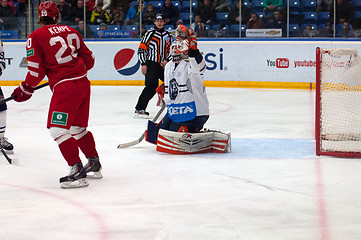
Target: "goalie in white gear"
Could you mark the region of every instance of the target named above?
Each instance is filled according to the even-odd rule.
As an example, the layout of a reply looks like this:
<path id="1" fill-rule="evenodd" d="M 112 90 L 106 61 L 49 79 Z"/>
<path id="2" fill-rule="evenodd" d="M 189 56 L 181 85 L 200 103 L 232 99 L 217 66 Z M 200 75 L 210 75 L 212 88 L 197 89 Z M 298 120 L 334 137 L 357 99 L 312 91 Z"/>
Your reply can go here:
<path id="1" fill-rule="evenodd" d="M 179 25 L 176 30 L 176 40 L 171 47 L 171 52 L 172 60 L 168 62 L 165 68 L 164 85 L 157 89 L 159 98 L 158 103 L 164 101 L 167 106 L 168 112 L 159 124 L 159 131 L 153 122 L 148 122 L 147 142 L 157 143 L 157 151 L 175 154 L 183 154 L 209 152 L 213 152 L 222 153 L 230 151 L 230 134 L 226 134 L 218 131 L 206 131 L 201 132 L 209 117 L 209 103 L 207 97 L 205 86 L 203 84 L 203 75 L 206 69 L 206 65 L 202 55 L 197 48 L 197 40 L 193 30 L 183 25 Z M 153 138 L 154 134 L 158 137 Z"/>
<path id="2" fill-rule="evenodd" d="M 176 31 L 178 31 L 190 33 L 186 39 L 179 35 L 176 37 L 176 41 L 172 43 L 171 50 L 172 60 L 165 66 L 164 87 L 164 101 L 168 108 L 168 112 L 159 125 L 160 129 L 163 129 L 171 131 L 178 131 L 182 128 L 187 132 L 194 133 L 199 132 L 203 127 L 209 117 L 209 103 L 207 97 L 206 90 L 203 84 L 203 73 L 205 72 L 206 66 L 204 58 L 197 48 L 197 44 L 195 36 L 192 30 L 181 24 Z"/>

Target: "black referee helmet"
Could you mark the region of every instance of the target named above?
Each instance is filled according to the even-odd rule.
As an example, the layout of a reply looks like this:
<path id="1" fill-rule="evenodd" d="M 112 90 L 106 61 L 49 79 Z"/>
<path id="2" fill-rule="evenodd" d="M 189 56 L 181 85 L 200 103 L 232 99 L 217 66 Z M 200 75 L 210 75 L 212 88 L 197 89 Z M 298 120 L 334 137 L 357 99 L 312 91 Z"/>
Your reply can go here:
<path id="1" fill-rule="evenodd" d="M 157 13 L 159 14 L 156 14 L 155 20 L 164 20 L 164 18 L 163 14 Z"/>

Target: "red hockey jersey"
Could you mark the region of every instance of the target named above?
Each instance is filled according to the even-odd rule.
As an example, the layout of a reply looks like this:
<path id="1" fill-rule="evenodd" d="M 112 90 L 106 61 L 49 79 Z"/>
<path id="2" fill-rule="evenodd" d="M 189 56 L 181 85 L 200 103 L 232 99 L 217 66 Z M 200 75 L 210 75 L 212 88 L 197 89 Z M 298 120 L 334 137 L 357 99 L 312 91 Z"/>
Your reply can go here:
<path id="1" fill-rule="evenodd" d="M 26 45 L 28 66 L 28 73 L 25 80 L 27 84 L 33 87 L 37 86 L 43 79 L 45 75 L 48 76 L 50 88 L 53 90 L 56 85 L 64 81 L 72 81 L 80 79 L 87 76 L 87 71 L 93 67 L 95 61 L 92 53 L 84 43 L 78 31 L 77 31 L 69 26 L 53 24 L 55 25 L 46 25 L 36 30 L 29 35 Z"/>

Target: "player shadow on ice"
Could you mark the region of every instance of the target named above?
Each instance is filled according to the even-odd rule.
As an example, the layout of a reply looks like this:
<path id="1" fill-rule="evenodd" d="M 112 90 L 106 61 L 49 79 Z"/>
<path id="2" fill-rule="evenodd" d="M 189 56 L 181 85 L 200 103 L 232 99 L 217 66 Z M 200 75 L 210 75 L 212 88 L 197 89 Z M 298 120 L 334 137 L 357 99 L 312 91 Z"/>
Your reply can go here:
<path id="1" fill-rule="evenodd" d="M 232 139 L 232 152 L 225 154 L 215 154 L 211 153 L 195 154 L 196 157 L 214 158 L 223 159 L 290 159 L 308 159 L 314 157 L 316 157 L 315 152 L 315 141 L 311 139 Z"/>

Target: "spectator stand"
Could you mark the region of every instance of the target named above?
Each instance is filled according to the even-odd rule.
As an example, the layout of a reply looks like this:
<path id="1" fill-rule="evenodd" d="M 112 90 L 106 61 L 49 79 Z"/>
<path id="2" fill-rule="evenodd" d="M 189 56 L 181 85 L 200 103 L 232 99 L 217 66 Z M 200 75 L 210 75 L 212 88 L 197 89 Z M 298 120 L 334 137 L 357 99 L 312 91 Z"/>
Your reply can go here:
<path id="1" fill-rule="evenodd" d="M 181 6 L 181 1 L 172 1 L 170 2 L 174 5 L 173 6 L 177 7 L 180 12 Z"/>
<path id="2" fill-rule="evenodd" d="M 290 0 L 289 3 L 289 24 L 300 24 L 301 22 L 300 18 L 301 4 L 299 0 Z M 284 11 L 285 16 L 287 16 L 286 12 L 287 10 L 287 0 L 284 4 L 285 7 L 283 13 Z"/>
<path id="3" fill-rule="evenodd" d="M 126 31 L 131 31 L 136 34 L 140 33 L 139 32 L 139 26 L 137 25 L 123 25 L 121 29 L 121 30 Z"/>
<path id="4" fill-rule="evenodd" d="M 260 19 L 263 19 L 265 17 L 265 13 L 263 12 L 256 12 Z"/>
<path id="5" fill-rule="evenodd" d="M 12 3 L 15 9 L 15 14 L 14 14 L 17 18 L 19 16 L 18 12 L 19 14 L 19 3 L 18 2 L 14 2 Z"/>
<path id="6" fill-rule="evenodd" d="M 302 30 L 302 35 L 300 36 L 305 37 L 317 37 L 319 35 L 319 31 L 317 29 L 317 25 L 315 24 L 302 24 L 300 28 L 301 32 Z M 307 26 L 311 26 L 312 31 L 307 30 L 306 31 Z"/>
<path id="7" fill-rule="evenodd" d="M 243 5 L 249 8 L 250 10 L 251 8 L 251 4 L 249 0 L 244 0 Z M 233 5 L 237 5 L 237 1 L 235 1 L 234 0 Z"/>
<path id="8" fill-rule="evenodd" d="M 300 35 L 300 28 L 298 24 L 289 24 L 289 36 L 292 37 L 299 37 Z"/>
<path id="9" fill-rule="evenodd" d="M 355 12 L 357 11 L 361 11 L 361 0 L 353 0 L 352 3 L 353 8 Z"/>
<path id="10" fill-rule="evenodd" d="M 361 18 L 361 10 L 359 11 L 354 11 L 354 19 Z M 360 0 L 360 2 L 361 2 L 361 1 Z"/>
<path id="11" fill-rule="evenodd" d="M 198 5 L 198 1 L 192 0 L 194 1 L 191 1 L 183 0 L 181 5 L 180 12 L 181 13 L 185 13 L 185 12 L 189 13 L 190 11 L 190 7 L 192 10 L 193 13 L 195 9 Z"/>
<path id="12" fill-rule="evenodd" d="M 301 24 L 299 23 L 303 20 L 299 20 L 301 19 L 300 13 L 298 12 L 290 12 L 289 17 L 289 23 L 292 24 Z"/>
<path id="13" fill-rule="evenodd" d="M 124 25 L 121 29 L 119 25 L 107 25 L 107 29 L 105 30 L 100 30 L 100 25 L 88 25 L 90 28 L 94 33 L 94 38 L 131 38 L 136 34 L 138 33 L 138 26 L 134 25 Z M 75 29 L 79 26 L 76 25 L 70 25 Z"/>
<path id="14" fill-rule="evenodd" d="M 307 25 L 310 25 L 311 26 L 313 30 L 317 30 L 318 28 L 316 24 L 303 23 L 300 27 L 300 30 L 302 30 L 306 29 Z"/>
<path id="15" fill-rule="evenodd" d="M 191 16 L 189 11 L 187 12 L 180 12 L 179 17 L 183 22 L 185 24 L 189 24 L 190 22 L 190 15 L 192 19 L 192 23 L 193 21 L 194 17 L 194 13 L 193 11 Z"/>
<path id="16" fill-rule="evenodd" d="M 301 11 L 304 12 L 316 12 L 316 0 L 302 0 L 301 3 Z"/>
<path id="17" fill-rule="evenodd" d="M 229 26 L 229 29 L 231 33 L 234 37 L 239 37 L 239 34 L 241 28 L 241 37 L 245 37 L 246 35 L 246 25 L 243 24 L 243 25 L 234 24 Z"/>
<path id="18" fill-rule="evenodd" d="M 263 12 L 264 7 L 263 4 L 263 0 L 252 0 L 251 5 L 251 12 Z"/>
<path id="19" fill-rule="evenodd" d="M 318 29 L 320 30 L 325 29 L 326 25 L 327 24 L 318 24 L 317 26 L 317 30 Z M 332 28 L 333 30 L 333 26 L 332 24 Z"/>
<path id="20" fill-rule="evenodd" d="M 164 2 L 165 1 L 148 1 L 146 5 L 152 4 L 154 7 L 154 9 L 158 14 L 163 6 Z"/>
<path id="21" fill-rule="evenodd" d="M 320 31 L 324 28 L 326 23 L 330 22 L 329 12 L 316 12 L 317 2 L 316 0 L 284 0 L 284 10 L 290 9 L 289 20 L 289 37 L 297 37 L 299 32 L 303 30 L 307 24 Z M 227 20 L 228 12 L 217 12 L 216 24 L 209 28 L 210 37 L 216 36 L 218 37 L 239 36 L 239 25 L 229 25 Z M 16 10 L 18 22 L 14 30 L 8 31 L 1 30 L 0 36 L 4 39 L 20 39 L 23 37 L 28 35 L 28 26 L 26 13 L 22 16 L 18 16 L 19 7 L 18 2 L 12 2 Z M 180 17 L 186 25 L 190 25 L 190 7 L 192 10 L 192 23 L 194 20 L 194 10 L 198 5 L 198 1 L 194 0 L 171 0 L 172 4 L 180 9 Z M 263 0 L 244 0 L 244 5 L 250 8 L 252 12 L 256 12 L 262 20 L 265 15 L 263 11 Z M 137 34 L 139 34 L 139 30 L 138 26 L 132 26 L 121 29 L 119 26 L 107 25 L 108 29 L 103 31 L 115 32 L 118 31 L 128 31 L 132 33 L 127 35 L 119 36 L 120 37 L 133 37 Z M 354 0 L 351 1 L 354 11 L 354 19 L 361 18 L 361 0 Z M 163 7 L 164 0 L 154 1 L 149 0 L 144 2 L 145 5 L 152 4 L 157 8 Z M 91 25 L 87 25 L 93 30 L 96 36 L 99 29 L 99 25 Z M 342 29 L 342 25 L 336 25 L 336 36 L 340 38 L 340 30 Z M 237 4 L 237 0 L 228 0 L 229 5 L 233 6 Z M 144 25 L 145 29 L 148 30 L 155 25 Z M 170 26 L 165 26 L 168 31 L 173 31 L 174 28 Z M 354 24 L 354 31 L 359 29 L 358 25 Z M 131 5 L 137 4 L 137 1 L 131 1 Z M 105 39 L 105 35 L 110 35 L 108 34 L 97 36 Z M 245 36 L 245 28 L 243 33 L 241 31 L 241 36 Z M 114 38 L 118 38 L 117 34 L 113 34 Z M 354 37 L 360 37 L 359 33 Z M 287 8 L 287 3 L 289 3 L 289 8 Z M 20 28 L 23 32 L 21 35 Z"/>
<path id="22" fill-rule="evenodd" d="M 208 32 L 209 37 L 239 37 L 239 32 L 240 26 L 236 24 L 230 25 L 224 25 L 224 26 L 217 24 L 215 24 L 210 27 L 209 25 L 206 25 L 206 29 L 209 28 L 211 29 Z M 246 25 L 242 24 L 241 27 L 241 33 L 243 37 L 245 37 Z"/>
<path id="23" fill-rule="evenodd" d="M 336 24 L 336 34 L 339 36 L 341 29 L 342 31 L 343 25 L 343 24 Z"/>
<path id="24" fill-rule="evenodd" d="M 303 17 L 302 24 L 317 24 L 317 13 L 315 12 L 302 12 Z"/>
<path id="25" fill-rule="evenodd" d="M 226 25 L 228 22 L 228 14 L 229 16 L 228 12 L 217 12 L 216 15 L 216 23 L 222 26 L 222 27 Z"/>
<path id="26" fill-rule="evenodd" d="M 330 18 L 330 16 L 329 12 L 319 12 L 318 15 L 318 24 L 327 24 L 325 23 L 329 22 Z"/>
<path id="27" fill-rule="evenodd" d="M 166 30 L 169 32 L 173 32 L 175 29 L 173 25 L 165 25 L 164 28 Z"/>
<path id="28" fill-rule="evenodd" d="M 290 0 L 289 3 L 289 11 L 292 12 L 299 12 L 300 10 L 300 1 L 298 0 Z M 286 5 L 285 5 L 286 7 L 288 6 Z"/>
<path id="29" fill-rule="evenodd" d="M 21 27 L 23 22 L 25 22 L 25 35 L 27 35 L 27 17 L 25 13 L 23 16 L 19 16 L 19 6 L 18 2 L 13 2 L 14 10 L 14 17 L 12 17 L 8 20 L 12 22 L 12 24 L 10 25 L 14 26 L 9 29 L 4 29 L 4 26 L 1 26 L 0 31 L 0 38 L 3 39 L 21 39 Z"/>
<path id="30" fill-rule="evenodd" d="M 145 30 L 147 31 L 151 29 L 151 28 L 155 26 L 153 25 L 145 25 Z"/>

